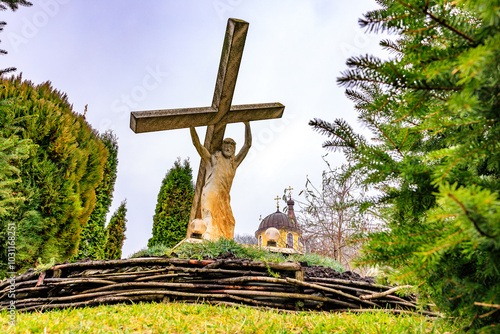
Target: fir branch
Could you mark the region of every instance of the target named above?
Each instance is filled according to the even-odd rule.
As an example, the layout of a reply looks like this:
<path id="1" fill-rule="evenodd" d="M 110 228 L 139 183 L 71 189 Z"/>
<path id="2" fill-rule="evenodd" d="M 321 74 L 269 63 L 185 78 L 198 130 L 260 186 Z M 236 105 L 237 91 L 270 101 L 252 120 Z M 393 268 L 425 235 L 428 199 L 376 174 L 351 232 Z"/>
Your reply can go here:
<path id="1" fill-rule="evenodd" d="M 417 91 L 420 90 L 431 91 L 454 92 L 461 91 L 463 87 L 449 86 L 432 86 L 422 80 L 420 85 L 413 85 L 407 84 L 407 81 L 400 77 L 401 80 L 388 82 L 381 79 L 362 76 L 363 71 L 359 69 L 357 70 L 350 70 L 342 72 L 342 76 L 337 78 L 337 83 L 347 88 L 352 87 L 358 87 L 365 83 L 377 84 L 382 85 L 396 89 L 408 89 Z M 352 67 L 356 65 L 360 68 L 368 68 L 374 70 L 376 73 L 385 75 L 386 79 L 390 79 L 390 75 L 386 72 L 382 70 L 380 65 L 372 64 L 373 67 L 367 66 L 367 63 L 357 63 L 351 58 L 348 62 L 348 66 Z M 447 100 L 433 94 L 432 96 L 444 101 Z M 400 75 L 397 72 L 396 75 Z"/>
<path id="2" fill-rule="evenodd" d="M 417 13 L 413 13 L 405 14 L 398 16 L 392 16 L 380 18 L 375 18 L 376 14 L 380 14 L 380 11 L 371 11 L 364 15 L 366 17 L 363 19 L 358 19 L 358 23 L 362 29 L 366 27 L 369 32 L 377 32 L 380 30 L 397 30 L 396 27 L 390 27 L 385 24 L 392 21 L 405 19 L 419 14 Z"/>
<path id="3" fill-rule="evenodd" d="M 428 10 L 427 5 L 425 7 L 421 9 L 421 12 L 429 17 L 436 22 L 462 37 L 471 43 L 475 45 L 477 43 L 476 40 L 447 23 L 445 20 L 438 17 L 433 14 Z M 399 3 L 407 8 L 417 11 L 420 10 L 406 3 L 401 0 L 395 0 Z"/>
<path id="4" fill-rule="evenodd" d="M 484 148 L 488 146 L 489 142 L 485 142 L 484 144 L 478 147 L 477 147 L 473 150 L 469 151 L 465 154 L 459 156 L 449 167 L 445 172 L 444 171 L 439 179 L 439 180 L 443 180 L 452 169 L 454 167 L 462 160 L 468 157 Z M 482 129 L 478 129 L 475 133 L 468 134 L 470 138 L 473 134 L 477 134 L 477 132 L 481 132 Z"/>
<path id="5" fill-rule="evenodd" d="M 485 318 L 497 312 L 498 310 L 499 312 L 499 309 L 495 309 L 487 313 L 483 314 L 479 316 L 480 319 Z"/>
<path id="6" fill-rule="evenodd" d="M 395 73 L 401 83 L 405 83 L 406 81 L 396 68 L 392 62 L 387 62 L 386 64 L 388 65 L 393 72 L 394 73 Z"/>
<path id="7" fill-rule="evenodd" d="M 477 302 L 474 302 L 474 305 L 479 306 L 488 307 L 492 307 L 498 309 L 500 309 L 500 305 L 498 304 L 493 304 Z"/>
<path id="8" fill-rule="evenodd" d="M 0 2 L 0 10 L 2 11 L 8 9 L 6 8 L 10 8 L 13 11 L 17 10 L 19 5 L 28 7 L 32 6 L 32 3 L 28 1 L 24 0 L 4 0 Z"/>
<path id="9" fill-rule="evenodd" d="M 359 86 L 362 82 L 366 82 L 388 86 L 396 88 L 404 88 L 404 87 L 397 85 L 392 85 L 389 83 L 381 80 L 366 78 L 361 77 L 353 78 L 346 78 L 342 77 L 337 79 L 337 82 L 341 85 L 343 85 L 347 87 L 352 87 Z M 344 75 L 354 74 L 358 74 L 350 71 L 349 71 L 342 74 L 344 74 Z"/>
<path id="10" fill-rule="evenodd" d="M 2 69 L 0 71 L 0 76 L 2 76 L 2 75 L 16 71 L 16 68 L 14 67 L 8 67 L 10 68 Z"/>
<path id="11" fill-rule="evenodd" d="M 346 89 L 346 91 L 345 93 L 348 98 L 354 102 L 357 107 L 361 107 L 362 104 L 366 104 L 367 105 L 371 103 L 372 101 L 369 100 L 369 97 L 357 91 L 350 89 Z"/>
<path id="12" fill-rule="evenodd" d="M 391 102 L 391 98 L 397 94 L 397 92 L 396 91 L 392 91 L 390 95 L 390 96 L 387 97 L 383 103 L 378 109 L 374 111 L 373 116 L 377 115 L 378 113 L 386 107 L 389 102 Z"/>
<path id="13" fill-rule="evenodd" d="M 401 157 L 405 157 L 404 156 L 398 147 L 385 131 L 372 119 L 367 119 L 371 121 L 370 123 L 387 139 L 400 155 Z"/>
<path id="14" fill-rule="evenodd" d="M 452 91 L 456 92 L 457 91 L 461 91 L 462 89 L 461 87 L 451 86 L 453 87 L 439 86 L 429 86 L 427 82 L 423 81 L 422 84 L 425 86 L 417 86 L 409 85 L 401 87 L 415 90 L 419 90 L 438 91 Z"/>
<path id="15" fill-rule="evenodd" d="M 415 29 L 403 31 L 403 33 L 410 34 L 412 34 L 428 30 L 436 27 L 437 25 L 438 27 L 438 23 L 436 23 L 436 24 L 424 27 L 417 29 Z"/>
<path id="16" fill-rule="evenodd" d="M 408 137 L 409 131 L 409 129 L 406 129 L 405 137 L 404 138 L 402 142 L 401 143 L 400 148 L 399 146 L 398 151 L 402 148 Z"/>
<path id="17" fill-rule="evenodd" d="M 467 217 L 474 225 L 474 226 L 479 233 L 484 236 L 489 238 L 494 239 L 495 237 L 481 230 L 479 226 L 477 221 L 473 218 L 470 212 L 465 206 L 465 205 L 458 200 L 453 194 L 449 193 L 446 195 L 449 197 L 459 205 L 462 209 Z"/>
<path id="18" fill-rule="evenodd" d="M 394 121 L 393 122 L 393 123 L 397 123 L 406 118 L 410 115 L 419 107 L 424 104 L 425 100 L 424 99 L 420 99 L 409 112 L 401 117 Z M 416 126 L 415 122 L 414 124 L 413 122 L 412 124 Z"/>
<path id="19" fill-rule="evenodd" d="M 477 120 L 479 121 L 472 121 L 464 123 L 443 123 L 444 126 L 463 126 L 475 124 L 484 123 L 482 120 Z"/>
<path id="20" fill-rule="evenodd" d="M 403 51 L 397 43 L 393 41 L 388 39 L 385 39 L 380 41 L 380 45 L 386 49 L 390 50 L 388 51 L 390 52 L 394 52 L 399 54 L 403 54 Z"/>

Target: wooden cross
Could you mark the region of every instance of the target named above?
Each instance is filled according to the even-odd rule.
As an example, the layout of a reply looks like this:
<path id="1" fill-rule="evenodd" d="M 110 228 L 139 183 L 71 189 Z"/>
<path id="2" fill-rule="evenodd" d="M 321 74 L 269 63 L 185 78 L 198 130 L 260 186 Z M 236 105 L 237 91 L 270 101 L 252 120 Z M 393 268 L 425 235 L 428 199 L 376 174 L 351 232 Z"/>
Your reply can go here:
<path id="1" fill-rule="evenodd" d="M 227 25 L 217 79 L 211 107 L 172 109 L 165 110 L 137 111 L 131 113 L 130 126 L 135 133 L 140 133 L 203 126 L 208 126 L 205 138 L 204 145 L 211 154 L 221 149 L 226 124 L 230 123 L 280 118 L 284 111 L 284 106 L 280 103 L 274 103 L 243 105 L 231 106 L 232 100 L 248 28 L 248 22 L 236 19 L 229 19 Z M 201 216 L 200 200 L 205 180 L 205 164 L 202 158 L 199 168 L 192 208 L 189 222 Z M 187 236 L 191 235 L 189 226 Z"/>

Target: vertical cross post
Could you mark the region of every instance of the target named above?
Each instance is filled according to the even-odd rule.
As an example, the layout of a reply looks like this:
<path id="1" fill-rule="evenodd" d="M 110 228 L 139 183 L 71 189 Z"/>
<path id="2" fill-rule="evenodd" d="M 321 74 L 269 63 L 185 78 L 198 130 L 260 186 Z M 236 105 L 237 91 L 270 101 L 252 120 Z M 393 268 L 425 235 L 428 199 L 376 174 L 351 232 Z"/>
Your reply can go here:
<path id="1" fill-rule="evenodd" d="M 218 111 L 216 118 L 216 124 L 207 126 L 207 129 L 204 144 L 208 151 L 212 154 L 221 148 L 226 126 L 227 125 L 220 120 L 229 112 L 231 105 L 244 47 L 245 42 L 248 30 L 248 23 L 244 21 L 235 19 L 229 19 L 227 25 L 215 89 L 212 104 L 212 108 Z M 189 222 L 201 216 L 201 208 L 200 203 L 203 187 L 205 183 L 206 169 L 205 162 L 201 159 Z M 190 237 L 191 232 L 188 224 L 187 237 Z"/>

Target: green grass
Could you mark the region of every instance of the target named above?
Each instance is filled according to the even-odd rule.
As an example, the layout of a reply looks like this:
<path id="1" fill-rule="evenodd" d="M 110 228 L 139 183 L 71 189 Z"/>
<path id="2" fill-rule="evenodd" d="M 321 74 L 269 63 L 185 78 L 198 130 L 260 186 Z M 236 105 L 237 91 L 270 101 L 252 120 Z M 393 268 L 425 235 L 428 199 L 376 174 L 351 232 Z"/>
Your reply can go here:
<path id="1" fill-rule="evenodd" d="M 276 311 L 264 311 L 244 306 L 230 307 L 195 304 L 171 303 L 166 304 L 148 303 L 139 303 L 131 305 L 114 305 L 75 309 L 56 310 L 42 313 L 18 313 L 16 327 L 9 327 L 7 313 L 4 311 L 0 313 L 0 332 L 11 333 L 444 333 L 457 331 L 442 320 L 410 315 L 393 315 L 385 313 L 365 313 L 361 314 L 339 313 L 280 313 Z"/>
<path id="2" fill-rule="evenodd" d="M 16 326 L 9 326 L 9 319 L 7 311 L 0 312 L 0 333 L 220 333 L 438 333 L 452 333 L 457 331 L 459 327 L 452 327 L 443 320 L 414 315 L 395 315 L 383 312 L 353 313 L 304 312 L 298 313 L 285 313 L 276 311 L 257 309 L 246 306 L 227 307 L 204 304 L 188 304 L 172 302 L 167 304 L 157 303 L 141 303 L 129 305 L 106 305 L 75 309 L 54 310 L 45 312 L 16 313 Z M 342 267 L 334 260 L 313 254 L 285 256 L 256 248 L 244 247 L 233 241 L 222 240 L 218 242 L 208 242 L 201 244 L 185 244 L 174 250 L 178 257 L 198 259 L 205 257 L 215 257 L 222 253 L 231 252 L 238 257 L 271 262 L 306 261 L 311 265 L 321 265 L 343 271 Z M 171 255 L 172 250 L 161 245 L 137 252 L 131 257 Z"/>
<path id="3" fill-rule="evenodd" d="M 220 254 L 224 254 L 231 251 L 236 257 L 252 259 L 256 261 L 277 262 L 277 263 L 290 261 L 292 262 L 307 261 L 309 265 L 320 265 L 332 268 L 340 272 L 345 270 L 338 262 L 333 259 L 315 254 L 306 254 L 302 255 L 294 254 L 285 257 L 283 254 L 270 252 L 264 249 L 244 246 L 232 240 L 221 239 L 215 242 L 207 241 L 200 243 L 184 243 L 174 250 L 161 245 L 142 250 L 132 255 L 131 257 L 148 256 L 169 256 L 174 252 L 179 258 L 192 259 L 197 259 L 201 260 L 205 257 L 214 258 Z"/>

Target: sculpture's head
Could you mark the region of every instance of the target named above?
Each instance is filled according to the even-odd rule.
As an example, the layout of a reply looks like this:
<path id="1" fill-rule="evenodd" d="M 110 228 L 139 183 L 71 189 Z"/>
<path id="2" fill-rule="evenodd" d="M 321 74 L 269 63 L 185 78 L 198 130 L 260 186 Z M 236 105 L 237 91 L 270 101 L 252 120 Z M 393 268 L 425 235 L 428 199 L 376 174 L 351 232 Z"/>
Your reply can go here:
<path id="1" fill-rule="evenodd" d="M 223 155 L 227 158 L 230 158 L 234 156 L 235 152 L 236 144 L 234 140 L 230 138 L 225 138 L 222 145 L 222 151 Z"/>

